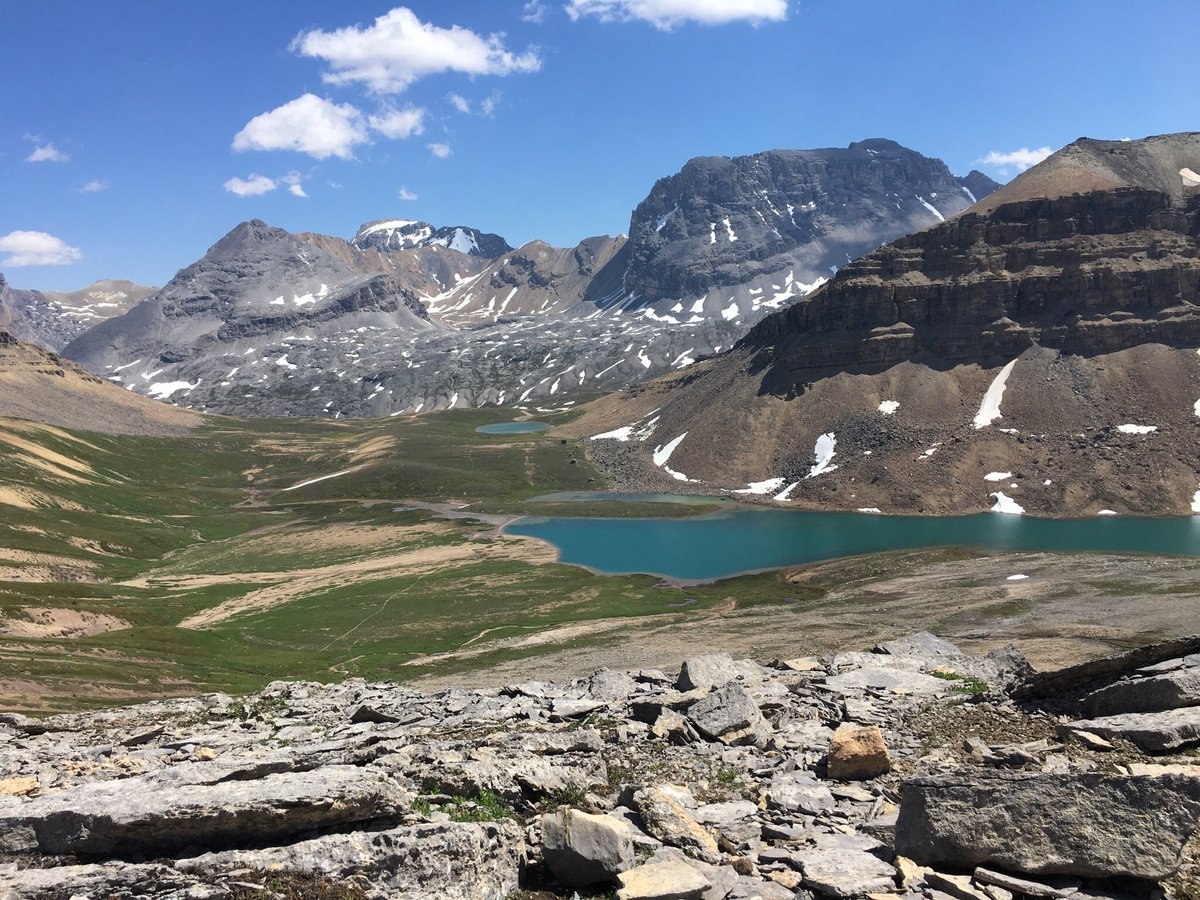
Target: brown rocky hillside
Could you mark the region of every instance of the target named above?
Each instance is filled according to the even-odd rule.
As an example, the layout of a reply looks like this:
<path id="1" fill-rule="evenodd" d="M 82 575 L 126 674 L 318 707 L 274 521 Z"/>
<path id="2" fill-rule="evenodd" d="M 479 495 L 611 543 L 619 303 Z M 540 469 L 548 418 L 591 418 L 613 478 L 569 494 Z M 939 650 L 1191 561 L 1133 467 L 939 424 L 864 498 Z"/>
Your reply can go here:
<path id="1" fill-rule="evenodd" d="M 744 490 L 801 506 L 905 512 L 980 511 L 994 506 L 1043 515 L 1188 513 L 1200 484 L 1200 204 L 1200 132 L 1127 142 L 1077 141 L 957 218 L 879 248 L 854 262 L 808 299 L 766 319 L 731 351 L 672 376 L 599 402 L 574 430 L 589 437 L 616 431 L 616 440 L 596 440 L 591 447 L 626 483 L 697 491 Z"/>

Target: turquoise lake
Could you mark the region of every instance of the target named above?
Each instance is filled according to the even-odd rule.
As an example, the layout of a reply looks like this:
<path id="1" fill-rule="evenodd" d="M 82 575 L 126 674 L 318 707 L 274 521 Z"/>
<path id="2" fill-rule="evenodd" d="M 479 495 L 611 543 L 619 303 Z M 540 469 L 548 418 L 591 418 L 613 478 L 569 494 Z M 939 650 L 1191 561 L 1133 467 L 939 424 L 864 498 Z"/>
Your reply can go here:
<path id="1" fill-rule="evenodd" d="M 479 433 L 494 434 L 512 434 L 535 433 L 549 430 L 552 426 L 546 423 L 530 421 L 514 421 L 510 422 L 496 423 L 476 427 L 475 431 Z"/>
<path id="2" fill-rule="evenodd" d="M 1087 519 L 1053 520 L 992 513 L 954 517 L 909 517 L 851 513 L 827 513 L 738 508 L 702 516 L 676 519 L 619 519 L 556 517 L 524 517 L 508 525 L 504 532 L 541 538 L 558 548 L 560 560 L 609 574 L 645 573 L 684 580 L 714 580 L 736 574 L 874 552 L 952 545 L 999 551 L 1081 551 L 1130 552 L 1200 556 L 1200 516 L 1148 519 L 1099 516 Z"/>

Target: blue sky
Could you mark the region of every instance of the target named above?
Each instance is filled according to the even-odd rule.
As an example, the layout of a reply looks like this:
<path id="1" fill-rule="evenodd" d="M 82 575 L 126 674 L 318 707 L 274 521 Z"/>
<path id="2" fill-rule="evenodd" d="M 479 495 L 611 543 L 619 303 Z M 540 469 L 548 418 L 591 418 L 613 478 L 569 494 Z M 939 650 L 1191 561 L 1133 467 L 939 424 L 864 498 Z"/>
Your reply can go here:
<path id="1" fill-rule="evenodd" d="M 257 217 L 294 231 L 309 230 L 349 237 L 366 220 L 396 216 L 497 231 L 515 245 L 536 237 L 569 246 L 588 235 L 626 231 L 630 212 L 655 182 L 695 156 L 747 154 L 771 148 L 841 146 L 865 137 L 887 137 L 944 160 L 960 175 L 975 166 L 1004 181 L 1019 165 L 983 165 L 989 155 L 1059 147 L 1080 136 L 1119 138 L 1200 128 L 1195 69 L 1195 4 L 1192 0 L 1012 2 L 944 0 L 486 0 L 330 3 L 299 0 L 188 3 L 153 0 L 6 0 L 0 6 L 0 82 L 6 86 L 0 152 L 0 269 L 16 287 L 72 289 L 106 276 L 162 284 L 241 220 Z"/>

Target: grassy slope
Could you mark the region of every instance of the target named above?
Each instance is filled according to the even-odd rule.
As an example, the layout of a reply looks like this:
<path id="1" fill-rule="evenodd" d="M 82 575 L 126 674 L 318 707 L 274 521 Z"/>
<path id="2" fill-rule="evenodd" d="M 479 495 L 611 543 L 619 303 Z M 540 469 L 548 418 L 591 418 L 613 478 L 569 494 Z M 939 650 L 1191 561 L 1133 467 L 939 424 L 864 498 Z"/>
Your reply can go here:
<path id="1" fill-rule="evenodd" d="M 115 616 L 131 626 L 84 637 L 0 638 L 0 709 L 50 711 L 207 690 L 249 691 L 274 678 L 404 678 L 438 667 L 475 666 L 538 649 L 501 649 L 465 660 L 404 666 L 421 655 L 451 651 L 492 628 L 487 638 L 512 636 L 588 619 L 659 614 L 693 616 L 736 592 L 742 603 L 772 602 L 798 593 L 778 575 L 755 576 L 697 588 L 666 587 L 651 577 L 598 577 L 574 567 L 524 561 L 537 550 L 497 536 L 477 521 L 436 519 L 427 510 L 394 511 L 403 500 L 471 504 L 471 512 L 510 514 L 553 512 L 553 505 L 532 506 L 526 497 L 598 486 L 579 447 L 545 435 L 481 435 L 474 427 L 501 418 L 495 411 L 456 411 L 415 419 L 338 423 L 289 420 L 222 420 L 183 438 L 148 438 L 73 434 L 0 419 L 0 433 L 35 443 L 38 454 L 0 441 L 0 492 L 6 487 L 39 492 L 33 510 L 0 503 L 0 585 L 0 618 L 23 620 L 42 608 Z M 225 619 L 205 629 L 179 628 L 181 620 L 273 584 L 292 592 L 286 602 Z M 384 565 L 364 575 L 354 567 L 397 552 L 438 553 L 441 548 L 462 558 L 413 570 Z M 598 503 L 581 510 L 609 515 L 681 514 L 681 508 Z M 281 488 L 357 465 L 352 473 L 284 493 Z M 296 589 L 282 573 L 319 570 Z"/>

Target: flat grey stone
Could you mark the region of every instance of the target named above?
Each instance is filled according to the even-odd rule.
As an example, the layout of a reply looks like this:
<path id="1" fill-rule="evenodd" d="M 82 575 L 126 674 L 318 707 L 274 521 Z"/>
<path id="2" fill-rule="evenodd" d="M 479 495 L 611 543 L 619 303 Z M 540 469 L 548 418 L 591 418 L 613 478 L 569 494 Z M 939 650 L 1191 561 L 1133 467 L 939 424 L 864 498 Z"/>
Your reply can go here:
<path id="1" fill-rule="evenodd" d="M 272 774 L 257 780 L 171 786 L 167 780 L 148 776 L 86 784 L 26 801 L 0 800 L 0 849 L 109 858 L 154 857 L 187 847 L 218 848 L 275 840 L 321 827 L 353 825 L 397 814 L 408 806 L 412 796 L 382 771 L 333 764 L 315 771 Z"/>
<path id="2" fill-rule="evenodd" d="M 1148 677 L 1140 677 L 1121 680 L 1089 694 L 1080 701 L 1080 712 L 1086 717 L 1093 718 L 1128 713 L 1146 713 L 1200 705 L 1200 668 L 1187 667 Z"/>
<path id="3" fill-rule="evenodd" d="M 1157 777 L 1005 773 L 965 770 L 950 775 L 910 779 L 904 784 L 895 835 L 896 852 L 927 866 L 953 868 L 980 865 L 1021 873 L 1073 875 L 1086 878 L 1126 876 L 1160 881 L 1178 870 L 1184 846 L 1200 823 L 1200 780 L 1176 776 Z"/>
<path id="4" fill-rule="evenodd" d="M 721 686 L 733 680 L 740 678 L 747 681 L 762 681 L 762 668 L 752 661 L 744 660 L 734 660 L 728 654 L 718 653 L 688 658 L 682 665 L 677 682 L 677 689 L 684 692 L 696 689 L 707 689 Z"/>
<path id="5" fill-rule="evenodd" d="M 649 863 L 635 868 L 620 875 L 621 888 L 617 892 L 617 900 L 699 900 L 711 886 L 710 881 L 685 862 L 673 860 L 659 863 Z"/>
<path id="6" fill-rule="evenodd" d="M 1200 707 L 1189 707 L 1181 709 L 1142 713 L 1132 713 L 1072 721 L 1063 725 L 1062 729 L 1068 732 L 1085 731 L 1107 738 L 1120 737 L 1129 741 L 1145 752 L 1154 755 L 1170 753 L 1200 744 Z"/>
<path id="7" fill-rule="evenodd" d="M 835 897 L 850 898 L 873 892 L 891 892 L 895 887 L 896 868 L 871 852 L 884 846 L 866 835 L 819 834 L 814 839 L 812 845 L 796 849 L 792 854 L 803 873 L 805 886 Z"/>
<path id="8" fill-rule="evenodd" d="M 388 829 L 327 835 L 282 846 L 251 850 L 233 850 L 190 858 L 176 863 L 179 868 L 201 873 L 215 869 L 249 869 L 314 874 L 355 886 L 373 900 L 400 897 L 410 900 L 485 900 L 507 896 L 518 889 L 523 844 L 521 827 L 513 820 L 478 823 L 432 823 Z"/>
<path id="9" fill-rule="evenodd" d="M 767 788 L 767 801 L 770 806 L 790 812 L 802 812 L 813 816 L 831 810 L 836 806 L 836 802 L 828 787 L 809 776 L 799 773 L 779 773 L 773 777 Z"/>
<path id="10" fill-rule="evenodd" d="M 880 666 L 860 669 L 829 677 L 824 680 L 825 687 L 840 693 L 848 693 L 871 689 L 879 691 L 915 695 L 937 695 L 951 692 L 952 686 L 949 681 L 919 672 L 909 671 L 888 667 Z"/>

